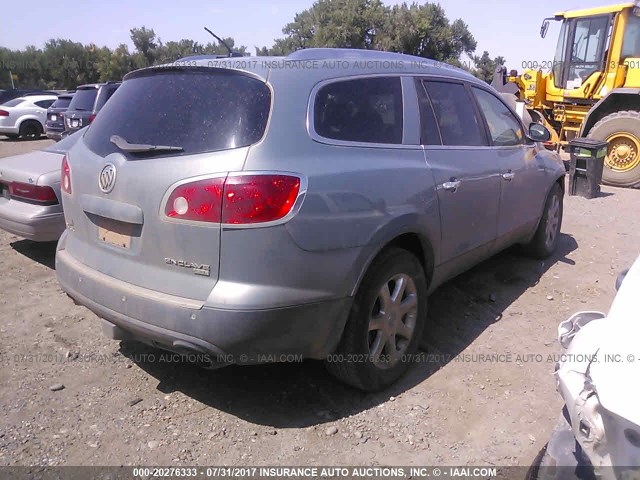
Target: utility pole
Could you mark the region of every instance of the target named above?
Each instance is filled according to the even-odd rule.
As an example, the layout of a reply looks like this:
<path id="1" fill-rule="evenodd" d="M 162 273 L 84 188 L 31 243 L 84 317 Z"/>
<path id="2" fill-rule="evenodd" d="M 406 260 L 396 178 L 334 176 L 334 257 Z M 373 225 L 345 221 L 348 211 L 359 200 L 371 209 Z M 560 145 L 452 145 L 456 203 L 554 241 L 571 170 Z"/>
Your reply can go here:
<path id="1" fill-rule="evenodd" d="M 13 76 L 11 70 L 9 70 L 9 74 L 11 82 L 12 89 L 16 89 L 15 88 L 13 80 Z"/>

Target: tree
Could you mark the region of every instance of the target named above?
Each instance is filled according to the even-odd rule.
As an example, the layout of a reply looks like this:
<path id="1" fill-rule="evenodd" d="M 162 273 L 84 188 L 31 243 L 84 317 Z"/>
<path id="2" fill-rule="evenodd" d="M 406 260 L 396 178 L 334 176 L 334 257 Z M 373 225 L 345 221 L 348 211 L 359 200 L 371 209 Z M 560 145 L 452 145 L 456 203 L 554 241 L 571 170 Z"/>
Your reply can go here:
<path id="1" fill-rule="evenodd" d="M 452 63 L 459 62 L 459 57 L 463 54 L 471 55 L 475 51 L 476 42 L 465 23 L 460 19 L 450 22 L 441 5 L 427 2 L 421 5 L 416 3 L 396 5 L 390 8 L 382 4 L 380 0 L 318 0 L 312 7 L 296 15 L 293 21 L 283 28 L 284 37 L 276 40 L 272 48 L 268 50 L 271 55 L 285 55 L 295 50 L 314 47 L 330 47 L 386 50 L 414 55 Z M 265 53 L 263 48 L 258 54 Z"/>
<path id="2" fill-rule="evenodd" d="M 465 23 L 459 19 L 451 23 L 446 16 L 444 10 L 439 4 L 427 3 L 421 5 L 413 3 L 409 6 L 404 2 L 403 4 L 392 7 L 387 32 L 387 37 L 383 42 L 384 49 L 451 63 L 456 62 L 463 53 L 470 54 L 474 52 L 476 47 L 476 42 Z"/>
<path id="3" fill-rule="evenodd" d="M 171 62 L 186 56 L 201 54 L 228 54 L 226 48 L 217 42 L 204 44 L 188 39 L 163 43 L 153 30 L 144 27 L 130 29 L 131 39 L 135 47 L 135 52 L 130 52 L 126 44 L 121 44 L 114 50 L 91 43 L 87 45 L 67 39 L 52 39 L 46 42 L 43 50 L 31 45 L 22 50 L 11 50 L 0 46 L 0 89 L 12 87 L 12 77 L 16 88 L 74 89 L 81 84 L 112 80 L 119 80 L 130 71 L 159 63 Z M 236 52 L 246 55 L 246 46 L 236 46 L 234 39 L 229 37 L 223 40 Z"/>
<path id="4" fill-rule="evenodd" d="M 496 57 L 492 60 L 488 51 L 484 51 L 482 56 L 473 56 L 472 59 L 475 67 L 472 72 L 474 76 L 490 84 L 493 79 L 494 73 L 497 67 L 502 65 L 505 63 L 505 59 L 501 56 Z"/>
<path id="5" fill-rule="evenodd" d="M 158 47 L 158 40 L 153 29 L 148 29 L 144 26 L 137 28 L 132 28 L 130 31 L 130 37 L 138 53 L 140 53 L 147 65 L 153 65 L 157 54 L 156 50 Z"/>
<path id="6" fill-rule="evenodd" d="M 269 50 L 269 54 L 285 55 L 295 50 L 316 47 L 333 47 L 370 49 L 379 47 L 377 39 L 385 27 L 388 8 L 384 6 L 380 0 L 318 0 L 312 7 L 295 15 L 294 20 L 283 27 L 284 38 L 276 40 L 274 46 Z"/>

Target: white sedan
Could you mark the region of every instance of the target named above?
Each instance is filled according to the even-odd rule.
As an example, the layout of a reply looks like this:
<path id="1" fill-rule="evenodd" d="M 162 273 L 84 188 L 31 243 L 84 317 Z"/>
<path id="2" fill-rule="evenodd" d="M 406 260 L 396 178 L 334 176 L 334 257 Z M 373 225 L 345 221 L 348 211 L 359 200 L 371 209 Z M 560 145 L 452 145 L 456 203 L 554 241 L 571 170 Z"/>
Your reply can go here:
<path id="1" fill-rule="evenodd" d="M 58 97 L 55 95 L 41 95 L 28 95 L 14 99 L 0 105 L 0 133 L 14 139 L 20 137 L 24 138 L 37 139 L 44 133 L 47 116 L 47 110 L 54 102 Z"/>

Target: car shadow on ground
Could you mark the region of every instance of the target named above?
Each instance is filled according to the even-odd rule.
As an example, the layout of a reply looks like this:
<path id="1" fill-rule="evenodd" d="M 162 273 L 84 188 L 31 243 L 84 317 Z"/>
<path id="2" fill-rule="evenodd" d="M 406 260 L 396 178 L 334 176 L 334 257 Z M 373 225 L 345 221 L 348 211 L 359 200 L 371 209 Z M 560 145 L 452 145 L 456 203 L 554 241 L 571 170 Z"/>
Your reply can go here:
<path id="1" fill-rule="evenodd" d="M 0 142 L 13 143 L 20 142 L 37 141 L 48 140 L 48 137 L 44 136 L 42 136 L 36 139 L 32 138 L 11 138 L 4 136 L 0 136 Z"/>
<path id="2" fill-rule="evenodd" d="M 163 361 L 159 358 L 164 353 L 134 342 L 120 342 L 120 352 L 134 361 L 142 369 L 159 381 L 157 389 L 164 393 L 179 391 L 200 402 L 253 423 L 281 428 L 297 428 L 320 424 L 352 415 L 376 406 L 422 382 L 444 366 L 476 339 L 487 327 L 501 319 L 504 311 L 530 287 L 537 284 L 542 275 L 556 262 L 574 263 L 565 257 L 578 247 L 573 237 L 563 234 L 553 257 L 542 262 L 522 255 L 514 247 L 484 262 L 442 286 L 430 298 L 429 320 L 422 347 L 441 359 L 437 361 L 423 361 L 413 365 L 407 375 L 386 391 L 378 393 L 363 393 L 340 384 L 329 375 L 320 361 L 252 366 L 233 366 L 215 370 L 206 370 L 187 362 Z M 154 353 L 155 362 L 138 361 L 149 357 Z M 175 358 L 169 353 L 166 358 Z"/>
<path id="3" fill-rule="evenodd" d="M 57 241 L 45 242 L 36 242 L 29 240 L 21 240 L 10 243 L 10 246 L 17 252 L 51 269 L 55 269 L 55 256 Z"/>

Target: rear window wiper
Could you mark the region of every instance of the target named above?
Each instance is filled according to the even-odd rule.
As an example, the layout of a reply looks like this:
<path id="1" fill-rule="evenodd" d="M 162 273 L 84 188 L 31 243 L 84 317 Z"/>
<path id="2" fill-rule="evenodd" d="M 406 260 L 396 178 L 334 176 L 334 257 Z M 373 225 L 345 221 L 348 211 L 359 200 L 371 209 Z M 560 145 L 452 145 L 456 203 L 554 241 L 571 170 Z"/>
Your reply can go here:
<path id="1" fill-rule="evenodd" d="M 116 145 L 120 149 L 124 151 L 133 153 L 140 152 L 169 151 L 184 151 L 183 147 L 177 146 L 156 145 L 144 144 L 138 144 L 130 143 L 119 135 L 112 135 L 109 140 Z"/>

